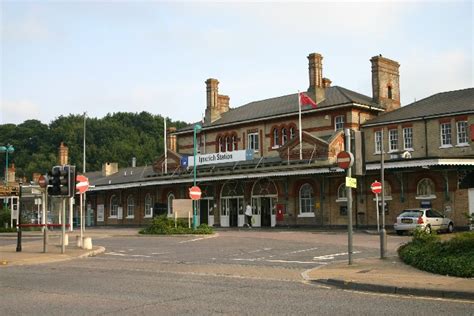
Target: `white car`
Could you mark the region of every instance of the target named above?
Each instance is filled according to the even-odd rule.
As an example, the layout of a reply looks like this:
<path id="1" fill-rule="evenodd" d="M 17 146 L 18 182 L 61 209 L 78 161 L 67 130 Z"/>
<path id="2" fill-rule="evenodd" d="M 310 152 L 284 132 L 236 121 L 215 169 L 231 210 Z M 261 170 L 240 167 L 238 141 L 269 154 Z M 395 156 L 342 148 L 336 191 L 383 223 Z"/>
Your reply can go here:
<path id="1" fill-rule="evenodd" d="M 402 212 L 397 218 L 396 223 L 394 223 L 394 228 L 397 234 L 401 235 L 405 232 L 409 231 L 413 231 L 418 228 L 423 230 L 429 233 L 436 231 L 446 231 L 452 233 L 454 229 L 454 225 L 452 220 L 438 213 L 430 208 L 415 208 L 413 209 L 407 209 Z"/>

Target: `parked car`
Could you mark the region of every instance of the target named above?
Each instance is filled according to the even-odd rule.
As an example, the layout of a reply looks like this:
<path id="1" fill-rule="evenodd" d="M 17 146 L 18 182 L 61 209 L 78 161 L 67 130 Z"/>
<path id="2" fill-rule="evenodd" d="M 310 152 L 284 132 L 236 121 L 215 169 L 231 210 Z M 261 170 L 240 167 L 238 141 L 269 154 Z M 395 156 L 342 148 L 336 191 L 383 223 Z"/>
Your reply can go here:
<path id="1" fill-rule="evenodd" d="M 407 209 L 402 212 L 397 218 L 396 223 L 394 223 L 394 228 L 397 234 L 401 235 L 405 232 L 413 231 L 418 228 L 423 230 L 428 233 L 431 233 L 435 231 L 446 231 L 452 233 L 454 229 L 454 224 L 452 220 L 442 215 L 430 208 L 415 208 L 413 209 Z"/>

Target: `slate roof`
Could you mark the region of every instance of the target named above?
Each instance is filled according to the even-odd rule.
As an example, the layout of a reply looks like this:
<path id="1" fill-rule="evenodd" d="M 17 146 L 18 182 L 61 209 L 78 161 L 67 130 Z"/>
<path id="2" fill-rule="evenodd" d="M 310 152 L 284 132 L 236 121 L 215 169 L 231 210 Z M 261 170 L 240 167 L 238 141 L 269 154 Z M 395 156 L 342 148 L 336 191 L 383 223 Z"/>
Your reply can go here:
<path id="1" fill-rule="evenodd" d="M 365 123 L 363 126 L 367 126 L 376 125 L 405 120 L 413 120 L 435 116 L 454 115 L 457 113 L 470 112 L 474 112 L 474 88 L 468 88 L 466 89 L 438 93 L 390 112 L 380 114 L 379 116 Z"/>
<path id="2" fill-rule="evenodd" d="M 222 114 L 221 118 L 211 123 L 204 123 L 202 127 L 208 127 L 240 122 L 293 113 L 298 113 L 298 100 L 297 93 L 253 102 L 236 108 L 232 108 L 227 112 Z M 317 108 L 322 108 L 346 104 L 356 103 L 371 106 L 377 108 L 381 108 L 378 104 L 372 101 L 372 98 L 338 86 L 334 86 L 326 89 L 326 99 L 319 104 Z M 177 133 L 192 130 L 196 122 L 177 131 Z M 306 106 L 306 109 L 311 109 L 311 106 Z"/>

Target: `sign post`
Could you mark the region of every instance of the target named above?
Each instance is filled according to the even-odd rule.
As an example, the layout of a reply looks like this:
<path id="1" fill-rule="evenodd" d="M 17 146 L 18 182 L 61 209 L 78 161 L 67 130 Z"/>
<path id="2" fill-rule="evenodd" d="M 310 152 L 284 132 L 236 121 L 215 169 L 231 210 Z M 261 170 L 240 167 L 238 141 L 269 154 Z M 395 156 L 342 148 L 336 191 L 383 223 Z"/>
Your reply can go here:
<path id="1" fill-rule="evenodd" d="M 76 178 L 76 190 L 77 192 L 80 196 L 80 244 L 82 248 L 83 246 L 83 237 L 84 225 L 84 221 L 83 214 L 84 216 L 83 207 L 83 198 L 85 193 L 88 189 L 89 187 L 89 183 L 88 178 L 83 175 L 77 175 Z"/>
<path id="2" fill-rule="evenodd" d="M 379 215 L 379 207 L 378 198 L 378 194 L 382 192 L 382 185 L 380 182 L 376 181 L 374 181 L 371 185 L 371 189 L 373 194 L 374 193 L 376 197 L 376 203 L 377 227 L 377 231 L 380 232 L 380 227 L 379 229 L 380 224 Z"/>

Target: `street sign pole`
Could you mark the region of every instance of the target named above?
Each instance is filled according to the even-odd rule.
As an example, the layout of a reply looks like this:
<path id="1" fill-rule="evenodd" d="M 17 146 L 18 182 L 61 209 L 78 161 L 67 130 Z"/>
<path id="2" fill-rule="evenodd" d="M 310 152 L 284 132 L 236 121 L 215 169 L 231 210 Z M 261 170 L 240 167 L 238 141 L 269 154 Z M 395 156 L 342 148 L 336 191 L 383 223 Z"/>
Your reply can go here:
<path id="1" fill-rule="evenodd" d="M 62 236 L 61 249 L 61 253 L 64 254 L 65 252 L 65 239 L 66 231 L 65 233 L 66 217 L 66 198 L 63 197 L 61 198 L 62 202 L 62 211 L 61 209 L 62 215 Z"/>
<path id="2" fill-rule="evenodd" d="M 352 261 L 353 247 L 353 242 L 352 219 L 352 188 L 347 186 L 346 185 L 347 198 L 347 202 L 348 224 L 348 264 L 352 266 L 353 259 Z M 351 136 L 350 129 L 345 129 L 346 143 L 347 148 L 345 148 L 346 151 L 350 153 L 351 143 Z M 351 168 L 350 165 L 347 169 L 347 177 L 351 179 Z"/>
<path id="3" fill-rule="evenodd" d="M 379 213 L 379 203 L 378 194 L 376 194 L 376 204 L 377 226 L 377 232 L 381 233 L 380 232 L 380 221 L 379 216 L 380 218 Z"/>
<path id="4" fill-rule="evenodd" d="M 381 191 L 382 197 L 382 228 L 380 232 L 380 258 L 383 259 L 387 256 L 386 255 L 387 237 L 385 227 L 385 208 L 384 177 L 384 137 L 383 128 L 381 131 L 382 140 L 381 143 L 381 175 L 382 193 Z"/>

